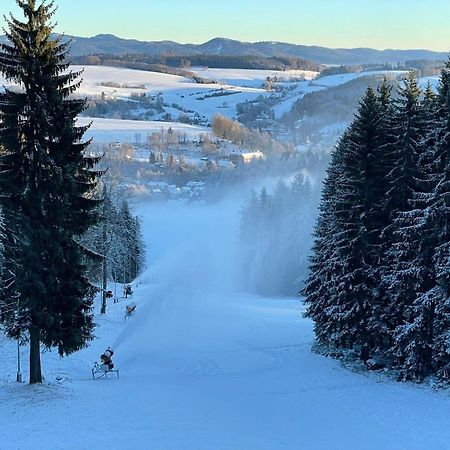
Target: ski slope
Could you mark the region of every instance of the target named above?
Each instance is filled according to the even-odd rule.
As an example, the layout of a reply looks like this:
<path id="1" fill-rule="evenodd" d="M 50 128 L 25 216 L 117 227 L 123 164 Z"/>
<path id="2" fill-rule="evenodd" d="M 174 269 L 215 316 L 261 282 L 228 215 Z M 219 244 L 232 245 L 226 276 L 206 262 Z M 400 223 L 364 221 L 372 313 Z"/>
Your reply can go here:
<path id="1" fill-rule="evenodd" d="M 109 305 L 107 316 L 98 317 L 97 338 L 89 348 L 61 361 L 54 353 L 44 353 L 44 368 L 47 384 L 36 386 L 15 384 L 15 344 L 0 339 L 1 366 L 0 385 L 1 449 L 77 449 L 205 449 L 380 450 L 450 450 L 450 398 L 447 392 L 433 392 L 429 387 L 394 383 L 382 375 L 350 372 L 335 361 L 314 354 L 310 351 L 313 334 L 311 321 L 302 318 L 302 305 L 299 299 L 261 298 L 235 293 L 232 284 L 232 267 L 238 203 L 228 201 L 214 206 L 172 204 L 165 207 L 144 204 L 139 206 L 152 263 L 135 286 L 136 314 L 125 323 L 123 317 L 126 300 Z M 109 344 L 116 350 L 114 361 L 120 370 L 120 379 L 90 380 L 90 368 Z"/>

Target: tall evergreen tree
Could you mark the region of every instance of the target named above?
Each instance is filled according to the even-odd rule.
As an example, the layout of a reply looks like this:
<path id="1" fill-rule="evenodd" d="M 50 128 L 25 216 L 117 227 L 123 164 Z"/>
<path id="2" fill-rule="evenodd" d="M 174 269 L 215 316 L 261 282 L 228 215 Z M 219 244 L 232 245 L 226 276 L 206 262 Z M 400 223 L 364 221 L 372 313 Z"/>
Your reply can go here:
<path id="1" fill-rule="evenodd" d="M 399 90 L 397 100 L 389 100 L 389 88 L 383 84 L 378 91 L 378 109 L 370 89 L 360 104 L 357 116 L 345 133 L 333 156 L 324 190 L 311 266 L 311 273 L 305 290 L 308 314 L 315 322 L 318 341 L 343 349 L 357 345 L 364 360 L 370 348 L 376 356 L 388 357 L 399 372 L 400 378 L 420 381 L 431 372 L 448 381 L 450 376 L 450 60 L 442 72 L 437 97 L 429 85 L 422 96 L 414 75 L 410 74 Z"/>
<path id="2" fill-rule="evenodd" d="M 323 206 L 316 235 L 315 256 L 312 262 L 312 273 L 305 291 L 309 306 L 308 313 L 313 319 L 316 314 L 322 315 L 321 310 L 325 311 L 327 324 L 317 324 L 316 329 L 327 330 L 322 336 L 322 340 L 341 347 L 353 348 L 356 344 L 361 351 L 361 359 L 366 360 L 369 356 L 369 349 L 376 344 L 377 337 L 380 333 L 380 301 L 378 264 L 380 259 L 380 236 L 383 223 L 382 216 L 385 187 L 384 179 L 386 168 L 384 157 L 383 120 L 384 108 L 373 89 L 369 87 L 359 106 L 355 119 L 343 137 L 334 156 L 330 189 L 326 189 L 324 195 L 330 196 L 331 214 Z M 326 259 L 335 264 L 331 270 L 329 261 L 325 263 L 332 273 L 323 273 L 320 264 Z M 314 293 L 320 283 L 320 298 Z M 318 307 L 324 301 L 326 308 Z M 329 244 L 322 246 L 322 240 Z M 328 201 L 324 196 L 323 204 Z"/>
<path id="3" fill-rule="evenodd" d="M 422 207 L 429 184 L 425 170 L 422 166 L 423 143 L 427 130 L 426 121 L 421 102 L 421 93 L 414 73 L 410 72 L 408 76 L 398 88 L 398 96 L 394 102 L 388 122 L 388 148 L 392 167 L 386 178 L 388 189 L 385 200 L 385 206 L 388 214 L 386 226 L 383 232 L 384 245 L 387 250 L 383 272 L 383 283 L 386 293 L 386 306 L 383 312 L 385 338 L 382 344 L 383 350 L 388 350 L 393 343 L 397 327 L 401 326 L 418 293 L 423 292 L 431 279 L 430 274 L 429 247 L 425 248 Z M 422 251 L 417 253 L 419 246 Z"/>
<path id="4" fill-rule="evenodd" d="M 423 365 L 428 370 L 435 370 L 442 378 L 448 378 L 450 374 L 450 232 L 450 91 L 450 59 L 442 72 L 438 88 L 438 95 L 436 101 L 436 118 L 432 128 L 433 156 L 432 172 L 434 187 L 428 218 L 434 232 L 435 250 L 433 258 L 436 284 L 424 298 L 416 302 L 416 318 L 414 323 L 421 321 L 420 333 L 419 337 L 426 347 L 426 358 Z"/>
<path id="5" fill-rule="evenodd" d="M 1 205 L 4 212 L 6 229 L 5 248 L 5 273 L 14 275 L 14 293 L 9 299 L 18 298 L 18 305 L 14 320 L 6 320 L 7 332 L 17 334 L 18 323 L 22 335 L 30 340 L 30 383 L 42 382 L 40 355 L 41 342 L 46 348 L 57 347 L 61 356 L 79 350 L 91 339 L 94 325 L 91 310 L 95 290 L 86 278 L 83 253 L 75 238 L 97 221 L 96 207 L 98 203 L 94 198 L 99 173 L 93 169 L 98 159 L 85 157 L 84 151 L 89 143 L 81 140 L 86 129 L 75 125 L 76 117 L 85 108 L 85 101 L 71 98 L 79 85 L 79 73 L 67 72 L 68 43 L 52 37 L 53 27 L 51 20 L 55 13 L 54 2 L 37 4 L 36 0 L 16 1 L 25 16 L 24 22 L 11 17 L 8 21 L 7 43 L 0 47 L 0 70 L 6 78 L 18 84 L 20 89 L 8 89 L 0 97 L 0 143 L 2 147 L 0 157 L 0 175 Z"/>
<path id="6" fill-rule="evenodd" d="M 420 189 L 419 183 L 422 176 L 419 165 L 419 159 L 425 128 L 423 115 L 420 102 L 421 92 L 414 73 L 410 72 L 406 80 L 398 88 L 398 96 L 394 101 L 393 108 L 388 123 L 388 135 L 391 139 L 388 145 L 392 155 L 392 168 L 387 177 L 389 184 L 389 189 L 386 196 L 386 205 L 392 217 L 399 211 L 405 211 L 410 209 L 410 201 L 415 193 Z"/>
<path id="7" fill-rule="evenodd" d="M 314 233 L 314 243 L 310 260 L 309 275 L 302 291 L 307 307 L 305 315 L 314 321 L 317 340 L 322 344 L 340 347 L 345 346 L 345 331 L 339 319 L 339 308 L 338 297 L 340 276 L 343 272 L 341 261 L 337 252 L 336 241 L 338 234 L 335 221 L 337 190 L 342 180 L 342 162 L 346 152 L 347 137 L 345 133 L 332 153 L 331 162 L 323 186 L 321 203 L 319 209 L 319 216 Z"/>

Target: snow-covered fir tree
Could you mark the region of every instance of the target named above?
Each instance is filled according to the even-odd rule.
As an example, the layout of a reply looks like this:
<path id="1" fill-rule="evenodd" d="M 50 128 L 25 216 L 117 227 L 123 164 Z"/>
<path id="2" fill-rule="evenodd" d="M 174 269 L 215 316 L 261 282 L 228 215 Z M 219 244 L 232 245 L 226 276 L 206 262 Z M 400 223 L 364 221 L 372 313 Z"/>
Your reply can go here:
<path id="1" fill-rule="evenodd" d="M 15 306 L 14 315 L 6 315 L 4 322 L 8 333 L 16 338 L 18 334 L 30 342 L 30 383 L 42 382 L 40 351 L 41 344 L 48 348 L 56 347 L 62 356 L 84 348 L 92 337 L 93 324 L 92 305 L 95 290 L 87 278 L 82 249 L 74 240 L 97 221 L 97 201 L 93 199 L 99 174 L 93 170 L 98 160 L 86 157 L 84 152 L 88 144 L 82 141 L 86 129 L 75 126 L 76 117 L 84 110 L 85 101 L 71 97 L 79 85 L 79 73 L 68 72 L 68 44 L 53 37 L 52 19 L 55 12 L 54 4 L 42 2 L 39 6 L 35 0 L 16 1 L 25 18 L 23 22 L 12 17 L 8 20 L 7 43 L 0 45 L 0 70 L 7 79 L 19 85 L 20 90 L 8 89 L 0 96 L 0 166 L 0 195 L 5 224 L 3 280 L 13 280 L 3 292 L 3 305 Z"/>
<path id="2" fill-rule="evenodd" d="M 306 288 L 307 315 L 314 320 L 319 343 L 335 348 L 357 350 L 364 361 L 370 356 L 378 357 L 386 365 L 398 370 L 399 378 L 420 381 L 429 374 L 435 374 L 442 379 L 448 379 L 450 372 L 450 205 L 450 62 L 442 72 L 437 96 L 428 85 L 423 95 L 412 72 L 400 85 L 397 98 L 392 101 L 388 85 L 384 82 L 376 95 L 369 89 L 361 102 L 355 119 L 343 136 L 334 153 L 325 183 Z"/>
<path id="3" fill-rule="evenodd" d="M 139 217 L 133 215 L 127 201 L 122 198 L 111 187 L 105 184 L 103 190 L 103 202 L 99 209 L 100 220 L 98 224 L 90 228 L 81 238 L 82 245 L 95 256 L 91 276 L 94 282 L 101 281 L 103 295 L 101 312 L 105 314 L 107 303 L 107 286 L 109 281 L 124 284 L 131 283 L 140 273 L 142 269 L 145 255 L 145 248 L 141 232 L 141 225 Z"/>

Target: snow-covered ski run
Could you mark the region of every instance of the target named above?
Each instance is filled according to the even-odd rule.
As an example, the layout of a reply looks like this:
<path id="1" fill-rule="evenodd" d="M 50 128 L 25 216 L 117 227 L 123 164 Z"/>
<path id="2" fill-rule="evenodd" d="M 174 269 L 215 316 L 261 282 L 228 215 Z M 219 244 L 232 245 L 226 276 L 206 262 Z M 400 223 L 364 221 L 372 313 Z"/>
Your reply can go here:
<path id="1" fill-rule="evenodd" d="M 379 374 L 355 373 L 341 367 L 339 363 L 310 352 L 313 339 L 312 322 L 302 318 L 302 304 L 299 298 L 262 298 L 235 293 L 231 286 L 232 256 L 237 220 L 237 206 L 220 204 L 216 206 L 140 206 L 151 264 L 134 286 L 135 314 L 124 322 L 125 300 L 109 304 L 106 317 L 98 315 L 97 338 L 89 348 L 61 361 L 54 352 L 43 355 L 46 384 L 39 386 L 15 384 L 15 343 L 0 340 L 0 350 L 6 363 L 0 368 L 0 446 L 1 450 L 18 449 L 195 449 L 396 450 L 441 450 L 450 448 L 450 396 L 446 391 L 433 392 L 430 387 L 396 383 Z M 93 363 L 109 344 L 115 350 L 114 361 L 120 372 L 120 379 L 92 380 L 90 371 Z"/>

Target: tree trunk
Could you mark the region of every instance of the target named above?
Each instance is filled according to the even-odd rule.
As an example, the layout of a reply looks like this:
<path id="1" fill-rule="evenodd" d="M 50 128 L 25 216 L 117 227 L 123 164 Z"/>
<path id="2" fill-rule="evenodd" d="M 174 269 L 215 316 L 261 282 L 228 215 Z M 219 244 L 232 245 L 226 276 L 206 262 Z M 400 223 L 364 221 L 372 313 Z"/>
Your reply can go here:
<path id="1" fill-rule="evenodd" d="M 105 314 L 107 306 L 107 298 L 106 294 L 108 277 L 107 274 L 107 237 L 106 224 L 103 227 L 103 244 L 104 252 L 102 266 L 102 297 L 101 314 Z"/>
<path id="2" fill-rule="evenodd" d="M 41 361 L 40 348 L 40 332 L 39 328 L 35 326 L 31 326 L 30 331 L 30 384 L 42 383 Z"/>
<path id="3" fill-rule="evenodd" d="M 360 358 L 365 364 L 370 358 L 370 347 L 367 341 L 366 340 L 362 346 L 361 347 L 360 354 Z"/>
<path id="4" fill-rule="evenodd" d="M 102 292 L 102 297 L 101 314 L 105 314 L 106 313 L 107 303 L 107 273 L 106 260 L 106 256 L 103 260 L 103 266 L 102 271 L 103 271 Z"/>

